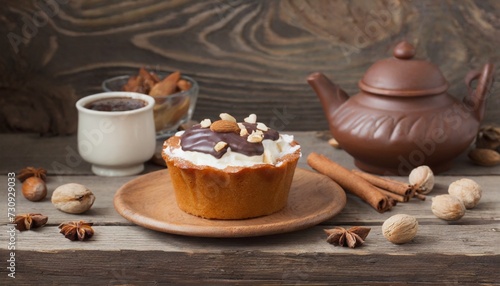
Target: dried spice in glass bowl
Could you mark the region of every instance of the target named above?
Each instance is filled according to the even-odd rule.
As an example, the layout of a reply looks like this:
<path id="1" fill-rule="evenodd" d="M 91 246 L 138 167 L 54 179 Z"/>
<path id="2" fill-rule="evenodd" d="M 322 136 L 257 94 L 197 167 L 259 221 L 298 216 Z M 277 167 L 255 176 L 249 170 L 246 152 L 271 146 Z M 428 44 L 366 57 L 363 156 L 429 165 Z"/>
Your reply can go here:
<path id="1" fill-rule="evenodd" d="M 142 67 L 136 75 L 126 75 L 114 77 L 106 80 L 102 83 L 103 90 L 107 92 L 114 91 L 131 91 L 150 95 L 155 99 L 154 114 L 155 127 L 157 138 L 166 138 L 172 136 L 177 130 L 180 125 L 191 120 L 195 107 L 199 91 L 199 85 L 195 80 L 188 76 L 182 75 L 178 71 L 174 72 L 154 72 L 148 71 Z"/>

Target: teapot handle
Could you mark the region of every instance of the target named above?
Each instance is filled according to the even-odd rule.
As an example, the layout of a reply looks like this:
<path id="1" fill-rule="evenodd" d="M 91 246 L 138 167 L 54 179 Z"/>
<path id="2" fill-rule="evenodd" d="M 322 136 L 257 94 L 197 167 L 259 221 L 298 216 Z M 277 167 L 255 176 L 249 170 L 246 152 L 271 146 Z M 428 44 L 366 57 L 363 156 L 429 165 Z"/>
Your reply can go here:
<path id="1" fill-rule="evenodd" d="M 485 104 L 487 94 L 492 85 L 493 81 L 494 69 L 494 64 L 490 63 L 486 63 L 482 70 L 473 70 L 468 73 L 465 78 L 465 82 L 467 86 L 468 90 L 468 95 L 463 100 L 466 106 L 475 116 L 480 122 L 484 118 Z M 475 89 L 472 88 L 472 84 L 475 80 L 479 80 Z"/>

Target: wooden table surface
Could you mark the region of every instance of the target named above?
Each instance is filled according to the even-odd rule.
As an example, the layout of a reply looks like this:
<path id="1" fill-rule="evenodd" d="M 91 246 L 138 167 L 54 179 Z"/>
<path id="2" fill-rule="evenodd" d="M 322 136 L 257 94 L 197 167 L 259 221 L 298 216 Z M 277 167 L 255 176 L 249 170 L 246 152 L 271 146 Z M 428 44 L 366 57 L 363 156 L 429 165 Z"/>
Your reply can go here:
<path id="1" fill-rule="evenodd" d="M 407 203 L 401 203 L 388 212 L 381 215 L 353 195 L 347 194 L 347 204 L 340 214 L 311 228 L 290 233 L 248 238 L 206 238 L 182 236 L 154 231 L 130 223 L 116 212 L 113 206 L 113 195 L 122 185 L 138 176 L 108 178 L 95 176 L 91 173 L 89 164 L 81 160 L 76 150 L 76 137 L 40 137 L 34 134 L 2 134 L 0 142 L 0 202 L 0 260 L 4 262 L 0 268 L 0 283 L 26 284 L 146 285 L 179 284 L 295 284 L 395 284 L 404 283 L 450 285 L 475 284 L 500 284 L 499 266 L 500 262 L 500 188 L 500 167 L 489 168 L 472 165 L 465 156 L 458 158 L 453 169 L 437 176 L 435 190 L 423 201 L 415 199 Z M 15 250 L 9 249 L 10 237 L 7 214 L 7 177 L 10 172 L 17 172 L 25 166 L 45 167 L 49 172 L 47 198 L 40 202 L 29 202 L 20 193 L 20 181 L 16 182 L 15 212 L 19 214 L 29 212 L 42 213 L 49 217 L 48 224 L 40 229 L 14 233 Z M 431 211 L 431 197 L 447 193 L 447 185 L 463 176 L 475 180 L 483 187 L 483 196 L 478 206 L 470 211 L 458 222 L 446 222 L 435 217 Z M 82 215 L 71 215 L 55 210 L 50 201 L 50 195 L 57 186 L 71 182 L 81 183 L 89 187 L 97 197 L 93 209 Z M 327 145 L 325 132 L 291 132 L 302 145 L 303 155 L 298 166 L 309 170 L 305 158 L 312 151 L 324 154 L 348 168 L 354 168 L 352 158 L 342 150 L 337 150 Z M 389 217 L 401 213 L 416 216 L 419 222 L 419 232 L 412 242 L 397 246 L 387 241 L 381 233 L 381 225 Z M 364 245 L 355 249 L 334 246 L 327 243 L 323 229 L 334 227 L 366 226 L 372 228 Z M 95 235 L 90 241 L 74 242 L 65 239 L 59 232 L 58 225 L 63 222 L 83 219 L 94 223 Z M 15 280 L 7 276 L 11 272 L 6 267 L 11 251 L 15 253 Z M 148 162 L 146 173 L 164 168 Z M 405 182 L 406 177 L 395 177 Z"/>

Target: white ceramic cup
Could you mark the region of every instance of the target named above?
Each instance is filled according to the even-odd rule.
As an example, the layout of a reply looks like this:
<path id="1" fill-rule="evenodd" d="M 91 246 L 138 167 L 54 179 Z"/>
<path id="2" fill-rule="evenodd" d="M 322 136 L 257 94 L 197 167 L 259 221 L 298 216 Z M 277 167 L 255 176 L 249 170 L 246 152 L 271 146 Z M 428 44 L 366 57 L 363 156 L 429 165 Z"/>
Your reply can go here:
<path id="1" fill-rule="evenodd" d="M 92 164 L 92 170 L 96 175 L 105 176 L 124 176 L 138 174 L 144 170 L 144 163 L 152 157 L 155 151 L 155 126 L 153 116 L 154 99 L 150 96 L 132 92 L 105 92 L 84 97 L 77 101 L 76 105 L 78 112 L 78 149 L 81 156 L 84 160 Z M 90 103 L 104 98 L 130 98 L 143 100 L 146 105 L 137 109 L 124 111 L 96 111 L 85 107 Z"/>

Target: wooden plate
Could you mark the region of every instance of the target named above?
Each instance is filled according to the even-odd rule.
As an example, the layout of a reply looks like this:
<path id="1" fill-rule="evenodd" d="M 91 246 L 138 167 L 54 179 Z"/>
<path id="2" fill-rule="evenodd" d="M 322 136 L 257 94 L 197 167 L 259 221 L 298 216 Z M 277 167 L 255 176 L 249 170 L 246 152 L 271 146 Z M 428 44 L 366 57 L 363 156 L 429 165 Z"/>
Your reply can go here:
<path id="1" fill-rule="evenodd" d="M 114 205 L 119 214 L 130 221 L 146 228 L 158 231 L 182 235 L 206 237 L 245 237 L 275 234 L 289 232 L 307 228 L 333 217 L 343 209 L 346 203 L 346 195 L 342 188 L 326 176 L 303 169 L 297 168 L 294 176 L 287 206 L 283 210 L 271 215 L 251 219 L 237 220 L 215 220 L 205 219 L 185 213 L 177 207 L 169 173 L 167 169 L 154 172 L 141 176 L 123 185 L 116 193 L 114 199 Z"/>

